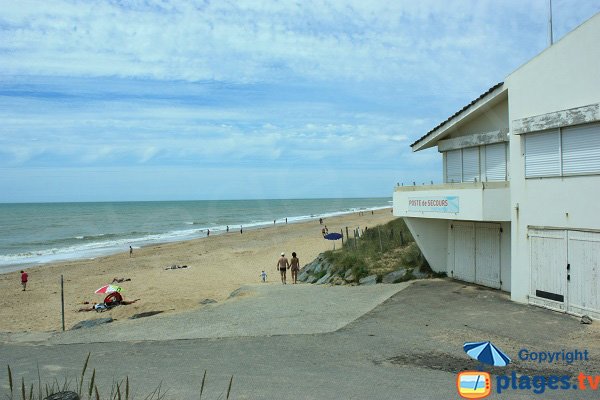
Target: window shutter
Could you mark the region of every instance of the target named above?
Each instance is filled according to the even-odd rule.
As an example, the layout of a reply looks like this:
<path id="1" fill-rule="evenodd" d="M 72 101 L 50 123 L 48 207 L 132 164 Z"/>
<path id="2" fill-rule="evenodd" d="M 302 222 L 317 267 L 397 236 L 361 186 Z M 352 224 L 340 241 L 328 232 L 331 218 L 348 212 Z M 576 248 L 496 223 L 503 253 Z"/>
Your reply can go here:
<path id="1" fill-rule="evenodd" d="M 462 149 L 462 153 L 463 182 L 469 182 L 480 181 L 479 166 L 479 147 L 471 147 Z"/>
<path id="2" fill-rule="evenodd" d="M 600 124 L 589 124 L 585 125 L 565 128 L 562 129 L 563 175 L 572 174 L 600 173 Z"/>
<path id="3" fill-rule="evenodd" d="M 485 146 L 485 172 L 487 181 L 506 181 L 507 162 L 506 161 L 506 143 L 498 143 Z"/>
<path id="4" fill-rule="evenodd" d="M 560 176 L 560 156 L 559 152 L 560 142 L 558 130 L 547 131 L 538 133 L 525 134 L 525 174 L 526 178 L 535 177 L 556 176 Z"/>
<path id="5" fill-rule="evenodd" d="M 462 173 L 462 169 L 461 150 L 453 150 L 445 153 L 446 157 L 446 183 L 456 183 L 461 182 Z"/>

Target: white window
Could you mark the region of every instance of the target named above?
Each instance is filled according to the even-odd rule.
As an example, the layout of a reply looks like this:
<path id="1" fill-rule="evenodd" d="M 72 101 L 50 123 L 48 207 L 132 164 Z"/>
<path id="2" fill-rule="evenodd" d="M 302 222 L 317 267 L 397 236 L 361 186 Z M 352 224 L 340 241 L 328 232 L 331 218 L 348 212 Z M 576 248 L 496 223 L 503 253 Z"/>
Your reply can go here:
<path id="1" fill-rule="evenodd" d="M 525 135 L 525 176 L 528 178 L 533 177 L 556 176 L 560 176 L 560 136 L 558 130 L 554 130 L 535 133 Z"/>
<path id="2" fill-rule="evenodd" d="M 485 146 L 485 175 L 487 181 L 506 181 L 507 175 L 506 145 L 505 143 L 497 143 Z"/>
<path id="3" fill-rule="evenodd" d="M 462 149 L 462 172 L 463 170 L 462 179 L 463 182 L 475 182 L 480 181 L 480 177 L 479 172 L 480 168 L 479 159 L 479 147 L 471 147 Z"/>
<path id="4" fill-rule="evenodd" d="M 448 183 L 458 183 L 462 181 L 462 159 L 461 150 L 453 150 L 445 153 L 446 165 L 446 177 L 445 181 Z"/>
<path id="5" fill-rule="evenodd" d="M 525 178 L 594 174 L 600 174 L 600 123 L 594 123 L 527 134 L 525 136 Z"/>
<path id="6" fill-rule="evenodd" d="M 563 167 L 563 175 L 567 175 L 593 173 L 600 173 L 600 124 L 589 124 L 585 125 L 577 126 L 562 129 L 562 145 Z"/>

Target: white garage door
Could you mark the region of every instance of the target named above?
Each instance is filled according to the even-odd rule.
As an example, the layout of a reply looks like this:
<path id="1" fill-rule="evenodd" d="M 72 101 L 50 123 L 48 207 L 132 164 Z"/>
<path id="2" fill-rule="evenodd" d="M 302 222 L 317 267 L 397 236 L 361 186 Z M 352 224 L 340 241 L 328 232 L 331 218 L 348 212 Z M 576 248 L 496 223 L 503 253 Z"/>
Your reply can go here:
<path id="1" fill-rule="evenodd" d="M 453 268 L 451 272 L 452 277 L 468 282 L 472 282 L 490 287 L 497 288 L 501 288 L 500 277 L 500 225 L 491 223 L 460 222 L 454 221 L 451 224 L 453 243 L 453 258 L 452 262 Z"/>
<path id="2" fill-rule="evenodd" d="M 454 265 L 453 276 L 454 278 L 468 282 L 475 282 L 475 232 L 474 223 L 453 222 L 454 252 Z"/>
<path id="3" fill-rule="evenodd" d="M 538 229 L 529 229 L 530 243 L 531 275 L 530 303 L 580 315 L 587 314 L 595 318 L 600 318 L 600 233 L 596 232 Z"/>
<path id="4" fill-rule="evenodd" d="M 567 264 L 567 260 L 566 231 L 558 230 L 529 229 L 531 277 L 530 303 L 557 310 L 566 311 L 566 306 L 565 302 L 567 287 L 567 272 L 566 268 Z"/>
<path id="5" fill-rule="evenodd" d="M 568 310 L 573 313 L 582 315 L 587 314 L 600 319 L 600 278 L 599 274 L 600 262 L 600 233 L 592 232 L 568 231 Z"/>
<path id="6" fill-rule="evenodd" d="M 495 288 L 500 288 L 500 226 L 497 224 L 477 223 L 475 229 L 476 243 L 475 247 L 476 251 L 475 253 L 476 277 L 475 282 L 482 285 Z"/>

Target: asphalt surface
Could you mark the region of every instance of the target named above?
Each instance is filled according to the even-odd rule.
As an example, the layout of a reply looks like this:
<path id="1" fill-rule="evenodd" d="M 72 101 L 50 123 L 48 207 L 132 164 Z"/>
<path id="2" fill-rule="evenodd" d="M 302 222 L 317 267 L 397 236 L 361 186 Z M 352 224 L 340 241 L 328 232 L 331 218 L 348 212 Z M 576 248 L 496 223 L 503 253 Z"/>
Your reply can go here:
<path id="1" fill-rule="evenodd" d="M 391 295 L 370 293 L 372 298 L 378 297 L 384 302 L 341 327 L 322 333 L 296 333 L 178 339 L 132 340 L 75 344 L 53 344 L 52 340 L 5 342 L 0 349 L 0 359 L 11 366 L 15 381 L 37 382 L 37 365 L 44 382 L 79 377 L 86 354 L 91 353 L 90 367 L 95 369 L 100 391 L 108 391 L 112 383 L 128 376 L 138 399 L 143 398 L 160 385 L 170 399 L 198 399 L 203 372 L 207 369 L 207 384 L 202 398 L 211 399 L 224 398 L 229 380 L 233 375 L 232 399 L 457 399 L 456 376 L 463 369 L 475 369 L 480 365 L 463 353 L 462 346 L 467 341 L 491 340 L 514 360 L 505 368 L 483 369 L 492 372 L 492 398 L 519 399 L 549 398 L 554 399 L 572 398 L 583 399 L 600 397 L 598 391 L 553 390 L 546 388 L 543 394 L 535 394 L 531 389 L 509 389 L 497 395 L 498 376 L 510 376 L 513 371 L 520 376 L 576 375 L 580 372 L 600 376 L 600 333 L 595 325 L 582 325 L 576 318 L 535 307 L 512 303 L 506 293 L 446 280 L 421 280 Z M 309 326 L 315 318 L 328 319 L 335 313 L 336 302 L 320 302 L 319 293 L 329 297 L 326 287 L 316 291 L 301 286 L 266 289 L 255 300 L 264 296 L 264 304 L 281 301 L 283 296 L 316 304 L 322 303 L 323 313 L 320 317 L 317 308 L 304 321 Z M 525 348 L 531 351 L 589 350 L 589 361 L 546 363 L 518 360 L 518 352 Z M 0 368 L 0 396 L 7 393 L 6 368 Z M 249 322 L 241 314 L 248 311 L 242 307 L 237 316 L 228 309 L 227 316 Z M 344 308 L 349 300 L 359 309 L 360 299 L 345 295 Z M 252 296 L 243 296 L 230 304 L 239 304 L 252 300 Z M 378 285 L 372 290 L 386 292 L 388 285 Z M 293 315 L 294 326 L 300 325 L 302 316 Z M 261 301 L 255 301 L 255 309 L 260 309 Z"/>

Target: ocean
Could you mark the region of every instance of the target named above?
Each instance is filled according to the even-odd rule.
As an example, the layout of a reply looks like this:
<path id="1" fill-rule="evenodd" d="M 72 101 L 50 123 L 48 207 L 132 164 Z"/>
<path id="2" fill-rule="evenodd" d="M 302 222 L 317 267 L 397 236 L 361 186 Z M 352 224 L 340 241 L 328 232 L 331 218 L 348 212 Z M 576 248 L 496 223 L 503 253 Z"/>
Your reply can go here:
<path id="1" fill-rule="evenodd" d="M 90 258 L 113 253 L 128 251 L 129 247 L 137 248 L 147 245 L 205 237 L 208 229 L 211 235 L 224 234 L 228 225 L 231 230 L 239 233 L 240 227 L 246 230 L 271 225 L 275 219 L 277 223 L 293 223 L 361 211 L 391 207 L 391 198 L 358 198 L 350 199 L 241 200 L 207 201 L 114 202 L 0 204 L 0 274 L 44 263 L 68 260 Z"/>

